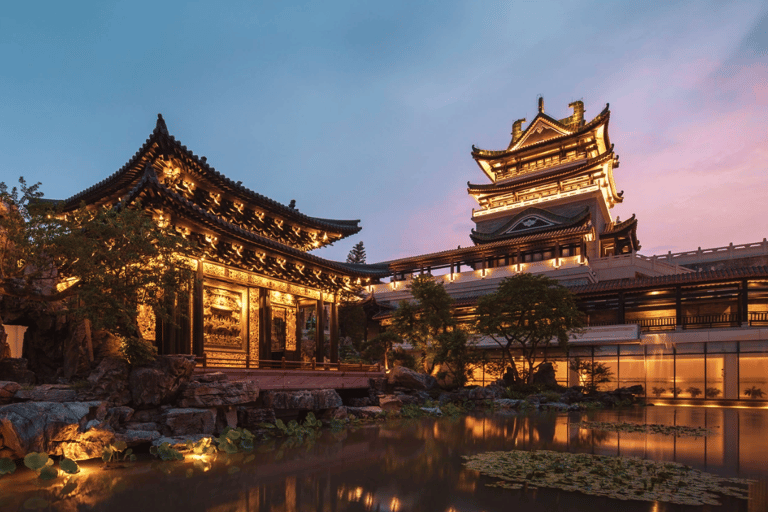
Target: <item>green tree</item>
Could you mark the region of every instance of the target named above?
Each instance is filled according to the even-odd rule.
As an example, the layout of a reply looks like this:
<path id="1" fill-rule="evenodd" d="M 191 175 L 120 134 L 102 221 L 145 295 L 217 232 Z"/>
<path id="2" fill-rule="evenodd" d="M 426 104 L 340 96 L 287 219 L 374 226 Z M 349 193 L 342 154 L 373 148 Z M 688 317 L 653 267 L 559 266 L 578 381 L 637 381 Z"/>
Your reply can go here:
<path id="1" fill-rule="evenodd" d="M 362 240 L 356 244 L 349 253 L 346 260 L 347 263 L 351 263 L 362 264 L 366 263 L 366 254 L 363 242 Z"/>
<path id="2" fill-rule="evenodd" d="M 390 357 L 392 353 L 394 345 L 401 343 L 402 339 L 391 330 L 387 330 L 375 337 L 363 342 L 361 354 L 363 358 L 371 362 L 376 362 L 383 361 L 384 366 L 387 370 L 390 366 Z"/>
<path id="3" fill-rule="evenodd" d="M 580 384 L 587 393 L 593 393 L 597 391 L 600 384 L 608 383 L 612 380 L 613 372 L 609 366 L 602 362 L 589 361 L 576 357 L 569 361 L 569 369 L 577 373 Z"/>
<path id="4" fill-rule="evenodd" d="M 20 177 L 19 187 L 8 188 L 5 183 L 0 183 L 0 294 L 23 300 L 62 304 L 64 312 L 91 323 L 94 329 L 103 329 L 123 339 L 123 354 L 134 362 L 151 357 L 154 348 L 141 339 L 137 319 L 141 306 L 149 307 L 162 319 L 171 321 L 174 301 L 184 301 L 194 274 L 184 256 L 191 254 L 192 246 L 170 226 L 161 226 L 137 203 L 130 208 L 105 206 L 93 208 L 82 207 L 65 215 L 56 208 L 56 202 L 44 201 L 39 183 L 30 186 Z"/>
<path id="5" fill-rule="evenodd" d="M 392 329 L 401 339 L 410 343 L 419 353 L 418 360 L 424 372 L 430 375 L 436 364 L 434 359 L 439 335 L 449 332 L 456 325 L 452 313 L 453 300 L 445 290 L 442 284 L 436 283 L 430 275 L 421 275 L 414 278 L 409 286 L 414 302 L 401 301 L 393 316 Z"/>
<path id="6" fill-rule="evenodd" d="M 480 353 L 476 349 L 468 332 L 455 324 L 452 330 L 439 334 L 436 339 L 434 362 L 442 367 L 437 376 L 442 379 L 448 377 L 455 386 L 464 387 L 472 375 L 473 369 L 480 360 Z"/>
<path id="7" fill-rule="evenodd" d="M 539 364 L 547 360 L 547 353 L 554 340 L 562 349 L 567 350 L 569 334 L 579 331 L 583 324 L 583 315 L 578 309 L 575 298 L 569 290 L 554 280 L 543 276 L 523 273 L 503 280 L 496 291 L 480 298 L 476 310 L 476 329 L 478 333 L 488 336 L 498 344 L 509 361 L 513 362 L 512 353 L 513 347 L 521 350 L 524 359 L 523 380 L 513 363 L 512 366 L 515 381 L 531 383 L 535 371 Z M 537 363 L 540 351 L 543 358 Z"/>

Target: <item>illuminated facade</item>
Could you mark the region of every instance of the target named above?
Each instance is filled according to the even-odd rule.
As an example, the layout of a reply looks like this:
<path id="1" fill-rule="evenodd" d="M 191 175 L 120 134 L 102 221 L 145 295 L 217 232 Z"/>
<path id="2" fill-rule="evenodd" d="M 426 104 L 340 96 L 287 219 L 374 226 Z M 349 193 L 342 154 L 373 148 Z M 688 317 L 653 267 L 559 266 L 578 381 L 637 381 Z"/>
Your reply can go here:
<path id="1" fill-rule="evenodd" d="M 586 316 L 588 326 L 582 336 L 574 338 L 570 356 L 592 359 L 610 366 L 614 379 L 602 387 L 642 385 L 650 399 L 733 400 L 768 400 L 768 242 L 648 257 L 639 254 L 636 216 L 624 221 L 610 217 L 610 208 L 623 200 L 623 193 L 616 191 L 613 174 L 619 163 L 608 135 L 609 112 L 608 106 L 590 121 L 585 121 L 583 101 L 571 102 L 572 116 L 557 120 L 544 113 L 543 99 L 539 99 L 538 115 L 523 129 L 524 118 L 513 123 L 511 140 L 507 149 L 492 151 L 472 147 L 472 157 L 491 183 L 479 185 L 468 183 L 468 192 L 480 205 L 471 212 L 475 227 L 469 235 L 475 246 L 427 254 L 387 262 L 391 273 L 389 282 L 375 282 L 365 288 L 380 303 L 393 305 L 410 298 L 407 285 L 414 275 L 430 273 L 455 300 L 458 319 L 469 325 L 477 297 L 494 291 L 502 279 L 522 272 L 547 274 L 573 290 Z M 577 385 L 580 377 L 569 371 L 566 356 L 555 357 L 557 377 L 562 384 Z M 498 346 L 490 339 L 480 339 L 479 346 L 493 353 Z M 475 380 L 479 383 L 497 379 L 478 370 Z M 391 311 L 383 311 L 374 317 L 385 324 L 392 315 Z"/>
<path id="2" fill-rule="evenodd" d="M 304 215 L 292 205 L 285 206 L 228 179 L 170 135 L 162 116 L 158 116 L 156 127 L 139 151 L 115 174 L 62 202 L 65 210 L 77 208 L 81 203 L 91 206 L 140 202 L 160 222 L 169 222 L 183 236 L 195 241 L 200 255 L 191 263 L 197 272 L 189 303 L 178 304 L 178 321 L 172 324 L 157 321 L 151 311 L 142 311 L 139 320 L 142 336 L 156 344 L 160 353 L 191 353 L 205 358 L 207 365 L 257 367 L 270 360 L 297 361 L 308 355 L 302 348 L 302 342 L 312 346 L 311 357 L 338 362 L 337 306 L 342 292 L 349 292 L 384 274 L 375 267 L 339 263 L 314 256 L 308 252 L 361 231 L 357 220 L 331 220 Z"/>

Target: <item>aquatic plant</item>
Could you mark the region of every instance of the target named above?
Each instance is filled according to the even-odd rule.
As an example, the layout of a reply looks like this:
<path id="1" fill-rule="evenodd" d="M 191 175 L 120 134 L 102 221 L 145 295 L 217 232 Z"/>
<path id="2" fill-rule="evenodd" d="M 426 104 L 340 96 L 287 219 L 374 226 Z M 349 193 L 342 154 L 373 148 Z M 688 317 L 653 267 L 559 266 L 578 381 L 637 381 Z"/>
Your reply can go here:
<path id="1" fill-rule="evenodd" d="M 183 454 L 179 451 L 172 447 L 169 442 L 164 442 L 158 446 L 154 446 L 150 447 L 150 453 L 163 461 L 179 460 L 183 460 L 184 458 Z"/>
<path id="2" fill-rule="evenodd" d="M 38 476 L 41 480 L 52 480 L 58 476 L 58 471 L 53 467 L 54 461 L 44 452 L 29 452 L 24 458 L 24 463 L 26 467 L 36 472 Z"/>
<path id="3" fill-rule="evenodd" d="M 133 450 L 128 448 L 125 441 L 116 441 L 102 448 L 102 459 L 107 465 L 111 462 L 124 461 L 128 461 L 132 462 L 136 460 L 136 456 L 133 454 Z"/>
<path id="4" fill-rule="evenodd" d="M 15 472 L 16 468 L 16 463 L 10 458 L 5 457 L 0 459 L 0 476 L 7 474 L 11 474 Z"/>
<path id="5" fill-rule="evenodd" d="M 583 421 L 579 423 L 578 428 L 618 432 L 635 432 L 652 434 L 671 435 L 675 435 L 681 437 L 702 437 L 714 434 L 711 430 L 700 427 L 692 427 L 677 425 L 672 426 L 660 424 L 641 424 L 621 422 L 609 422 Z"/>
<path id="6" fill-rule="evenodd" d="M 685 505 L 719 505 L 718 495 L 730 496 L 740 499 L 748 499 L 748 480 L 721 477 L 699 471 L 678 463 L 658 462 L 633 458 L 543 451 L 530 451 L 488 452 L 464 457 L 466 467 L 500 480 L 490 485 L 511 489 L 520 489 L 530 485 L 625 500 L 659 501 Z"/>
<path id="7" fill-rule="evenodd" d="M 79 465 L 75 461 L 68 458 L 64 456 L 59 462 L 59 466 L 61 470 L 70 475 L 79 473 L 80 471 Z"/>
<path id="8" fill-rule="evenodd" d="M 249 451 L 254 449 L 254 435 L 247 429 L 240 427 L 234 429 L 230 427 L 226 427 L 218 438 L 215 439 L 219 450 L 229 454 L 236 453 L 240 451 Z"/>

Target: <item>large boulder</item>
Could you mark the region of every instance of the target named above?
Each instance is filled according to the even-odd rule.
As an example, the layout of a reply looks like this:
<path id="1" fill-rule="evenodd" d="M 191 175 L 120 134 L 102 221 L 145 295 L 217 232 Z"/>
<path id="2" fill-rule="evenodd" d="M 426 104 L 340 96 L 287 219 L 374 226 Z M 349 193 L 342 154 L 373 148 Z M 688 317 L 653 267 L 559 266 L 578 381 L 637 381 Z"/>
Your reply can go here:
<path id="1" fill-rule="evenodd" d="M 150 443 L 160 438 L 161 434 L 155 429 L 143 430 L 133 430 L 129 429 L 121 433 L 116 434 L 116 440 L 123 441 L 130 447 L 134 447 L 140 445 Z"/>
<path id="2" fill-rule="evenodd" d="M 0 405 L 6 404 L 10 402 L 13 398 L 15 394 L 21 387 L 18 383 L 10 381 L 0 381 Z"/>
<path id="3" fill-rule="evenodd" d="M 323 389 L 325 390 L 297 391 L 273 391 L 265 392 L 263 399 L 266 408 L 280 409 L 321 410 L 335 408 L 343 405 L 342 400 L 338 393 L 332 389 Z"/>
<path id="4" fill-rule="evenodd" d="M 197 434 L 213 434 L 216 420 L 216 409 L 176 408 L 167 410 L 165 417 L 165 425 L 172 436 L 183 436 Z"/>
<path id="5" fill-rule="evenodd" d="M 45 384 L 29 389 L 19 389 L 14 396 L 14 400 L 19 401 L 50 402 L 72 402 L 76 400 L 77 392 L 66 385 Z"/>
<path id="6" fill-rule="evenodd" d="M 65 403 L 45 402 L 27 402 L 10 404 L 0 407 L 0 457 L 22 458 L 31 451 L 44 452 L 54 455 L 63 455 L 65 445 L 67 452 L 76 456 L 91 452 L 84 448 L 81 452 L 71 443 L 82 444 L 92 443 L 100 456 L 101 442 L 105 442 L 109 435 L 102 432 L 109 430 L 97 421 L 95 425 L 88 424 L 100 406 L 100 402 L 69 402 Z"/>
<path id="7" fill-rule="evenodd" d="M 253 432 L 261 429 L 260 423 L 268 423 L 273 424 L 276 420 L 274 409 L 268 408 L 259 408 L 251 406 L 240 406 L 237 410 L 238 425 Z"/>
<path id="8" fill-rule="evenodd" d="M 375 418 L 383 414 L 383 408 L 376 406 L 370 406 L 366 407 L 346 407 L 347 412 L 349 415 L 353 415 L 357 418 Z"/>
<path id="9" fill-rule="evenodd" d="M 389 371 L 388 378 L 388 383 L 393 386 L 409 389 L 424 390 L 429 390 L 437 387 L 437 380 L 433 377 L 429 375 L 419 373 L 403 366 L 396 366 Z"/>
<path id="10" fill-rule="evenodd" d="M 532 383 L 550 388 L 554 388 L 558 386 L 555 370 L 553 364 L 550 362 L 545 362 L 540 364 L 533 376 Z"/>
<path id="11" fill-rule="evenodd" d="M 116 357 L 105 357 L 87 378 L 90 388 L 83 390 L 80 394 L 81 399 L 100 400 L 104 400 L 120 406 L 128 404 L 131 400 L 131 392 L 128 385 L 130 371 L 130 367 L 124 359 Z"/>
<path id="12" fill-rule="evenodd" d="M 60 455 L 76 461 L 92 459 L 101 457 L 103 448 L 112 444 L 115 440 L 115 433 L 107 423 L 94 421 L 86 426 L 85 431 L 79 434 L 74 440 L 61 442 L 60 449 L 55 452 L 56 455 Z"/>
<path id="13" fill-rule="evenodd" d="M 381 409 L 385 411 L 392 412 L 400 411 L 403 405 L 403 402 L 398 395 L 383 395 L 379 397 L 379 402 Z"/>
<path id="14" fill-rule="evenodd" d="M 186 385 L 181 392 L 178 404 L 182 407 L 205 407 L 237 405 L 255 402 L 259 396 L 259 389 L 255 382 L 249 380 L 237 381 L 223 381 L 203 382 L 195 380 Z"/>
<path id="15" fill-rule="evenodd" d="M 0 381 L 10 381 L 22 384 L 34 384 L 36 380 L 35 373 L 28 369 L 28 361 L 24 358 L 6 358 L 1 360 L 0 361 Z"/>
<path id="16" fill-rule="evenodd" d="M 132 400 L 134 406 L 154 406 L 172 402 L 178 394 L 182 386 L 189 381 L 195 366 L 194 356 L 178 355 L 158 356 L 150 365 L 133 368 L 129 377 L 129 384 Z"/>

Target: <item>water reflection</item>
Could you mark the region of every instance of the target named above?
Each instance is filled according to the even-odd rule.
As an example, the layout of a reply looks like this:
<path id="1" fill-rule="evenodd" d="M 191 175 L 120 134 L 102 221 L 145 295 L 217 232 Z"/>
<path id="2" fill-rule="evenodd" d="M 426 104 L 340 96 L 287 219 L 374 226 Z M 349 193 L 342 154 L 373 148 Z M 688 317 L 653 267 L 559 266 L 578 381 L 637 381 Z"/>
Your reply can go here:
<path id="1" fill-rule="evenodd" d="M 325 432 L 312 447 L 282 448 L 278 445 L 254 454 L 217 455 L 215 459 L 171 463 L 143 462 L 130 469 L 102 470 L 99 465 L 87 466 L 83 474 L 38 488 L 26 470 L 0 480 L 0 510 L 23 510 L 24 501 L 35 494 L 52 502 L 52 510 L 152 511 L 157 510 L 285 512 L 323 511 L 334 512 L 380 511 L 443 511 L 459 512 L 504 510 L 535 511 L 558 509 L 580 511 L 619 507 L 623 511 L 662 511 L 697 510 L 693 508 L 643 502 L 621 502 L 555 490 L 512 491 L 485 487 L 489 480 L 463 468 L 461 456 L 485 451 L 541 449 L 639 457 L 680 462 L 718 475 L 756 478 L 757 482 L 750 487 L 751 502 L 724 500 L 720 510 L 749 512 L 768 509 L 768 442 L 763 435 L 768 424 L 768 411 L 739 409 L 652 407 L 619 411 L 596 411 L 566 415 L 498 415 L 416 420 L 375 425 L 338 433 Z M 593 431 L 580 428 L 580 421 L 651 423 L 711 428 L 713 434 L 705 438 L 666 436 L 659 434 Z M 711 507 L 699 510 L 719 510 Z"/>

